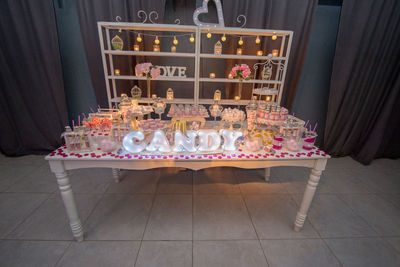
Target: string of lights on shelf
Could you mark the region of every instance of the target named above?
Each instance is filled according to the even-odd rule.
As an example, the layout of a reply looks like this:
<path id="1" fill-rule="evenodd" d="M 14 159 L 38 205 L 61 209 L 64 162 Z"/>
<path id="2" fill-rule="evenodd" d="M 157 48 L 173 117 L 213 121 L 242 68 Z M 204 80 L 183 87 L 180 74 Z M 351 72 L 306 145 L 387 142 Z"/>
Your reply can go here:
<path id="1" fill-rule="evenodd" d="M 137 35 L 136 41 L 140 44 L 143 40 L 142 36 L 147 36 L 155 38 L 154 41 L 155 44 L 160 44 L 160 39 L 163 38 L 173 38 L 173 44 L 177 45 L 180 42 L 176 39 L 179 37 L 191 36 L 189 38 L 190 43 L 195 41 L 195 39 L 192 33 L 179 34 L 169 35 L 162 35 L 143 33 L 136 31 L 128 30 L 128 32 L 131 32 Z M 252 36 L 247 36 L 232 34 L 226 34 L 224 33 L 221 38 L 221 41 L 224 42 L 227 40 L 227 36 L 232 36 L 237 37 L 239 38 L 238 42 L 239 46 L 244 44 L 244 39 L 251 38 L 255 38 Z M 260 44 L 261 40 L 259 36 L 256 36 L 255 41 L 256 44 Z M 277 36 L 275 32 L 274 31 L 271 37 L 272 40 L 277 40 Z M 209 30 L 205 36 L 209 39 L 213 36 Z"/>

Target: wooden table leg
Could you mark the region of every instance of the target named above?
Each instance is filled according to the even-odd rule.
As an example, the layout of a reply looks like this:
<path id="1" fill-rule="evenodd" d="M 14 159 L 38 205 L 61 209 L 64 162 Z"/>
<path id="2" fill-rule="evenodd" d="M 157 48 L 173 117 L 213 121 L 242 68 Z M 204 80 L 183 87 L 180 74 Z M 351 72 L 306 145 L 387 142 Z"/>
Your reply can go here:
<path id="1" fill-rule="evenodd" d="M 120 181 L 120 173 L 119 169 L 115 168 L 112 168 L 112 174 L 114 179 L 116 183 L 119 183 Z"/>
<path id="2" fill-rule="evenodd" d="M 315 164 L 311 170 L 310 175 L 303 197 L 300 207 L 299 211 L 298 211 L 294 225 L 294 229 L 296 232 L 300 231 L 304 224 L 307 214 L 309 208 L 312 201 L 321 176 L 322 172 L 325 168 L 327 160 L 325 159 L 320 159 L 315 161 Z"/>
<path id="3" fill-rule="evenodd" d="M 73 194 L 70 183 L 69 178 L 65 170 L 61 171 L 54 172 L 57 179 L 58 186 L 64 203 L 64 204 L 69 221 L 70 225 L 73 235 L 77 241 L 83 241 L 83 230 L 82 226 L 77 210 Z"/>
<path id="4" fill-rule="evenodd" d="M 270 168 L 268 167 L 269 168 L 265 168 L 264 173 L 265 177 L 265 181 L 269 181 L 270 179 Z"/>

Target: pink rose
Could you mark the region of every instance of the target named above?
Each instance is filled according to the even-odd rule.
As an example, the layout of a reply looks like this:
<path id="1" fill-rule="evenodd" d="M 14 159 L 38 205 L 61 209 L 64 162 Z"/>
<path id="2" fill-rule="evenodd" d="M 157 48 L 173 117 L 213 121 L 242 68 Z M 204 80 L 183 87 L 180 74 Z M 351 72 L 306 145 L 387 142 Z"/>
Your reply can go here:
<path id="1" fill-rule="evenodd" d="M 152 67 L 150 72 L 151 76 L 151 78 L 155 79 L 156 78 L 160 75 L 160 68 L 156 67 Z"/>
<path id="2" fill-rule="evenodd" d="M 150 68 L 152 65 L 152 63 L 140 63 L 142 64 L 138 64 L 135 66 L 135 70 L 136 76 L 140 76 L 145 75 L 150 72 Z"/>

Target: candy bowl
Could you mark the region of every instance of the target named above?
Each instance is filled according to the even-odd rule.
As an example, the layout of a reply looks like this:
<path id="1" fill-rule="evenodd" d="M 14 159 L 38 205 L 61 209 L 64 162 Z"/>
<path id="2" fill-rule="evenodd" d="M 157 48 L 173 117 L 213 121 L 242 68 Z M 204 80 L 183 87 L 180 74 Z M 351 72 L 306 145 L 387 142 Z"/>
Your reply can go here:
<path id="1" fill-rule="evenodd" d="M 263 146 L 262 140 L 260 137 L 252 136 L 253 137 L 247 136 L 244 141 L 244 145 L 247 151 L 251 152 L 255 152 L 261 150 Z"/>
<path id="2" fill-rule="evenodd" d="M 302 141 L 303 145 L 303 149 L 307 150 L 311 150 L 315 147 L 314 146 L 316 140 L 317 134 L 314 132 L 307 134 L 303 137 Z"/>

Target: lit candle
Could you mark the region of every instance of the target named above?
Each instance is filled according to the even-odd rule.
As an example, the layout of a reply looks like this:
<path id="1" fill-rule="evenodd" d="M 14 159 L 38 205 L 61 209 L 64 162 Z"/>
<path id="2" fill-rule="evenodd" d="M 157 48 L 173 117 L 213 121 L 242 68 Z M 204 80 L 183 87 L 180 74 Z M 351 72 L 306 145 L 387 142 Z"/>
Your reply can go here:
<path id="1" fill-rule="evenodd" d="M 120 70 L 119 69 L 115 69 L 114 71 L 115 75 L 120 75 Z"/>
<path id="2" fill-rule="evenodd" d="M 278 57 L 279 51 L 278 49 L 273 49 L 272 52 L 272 56 L 277 57 Z"/>
<path id="3" fill-rule="evenodd" d="M 233 77 L 231 73 L 229 73 L 228 77 L 229 79 L 233 79 Z"/>
<path id="4" fill-rule="evenodd" d="M 210 78 L 215 78 L 215 76 L 216 78 L 215 73 L 210 73 L 209 77 L 210 75 Z"/>
<path id="5" fill-rule="evenodd" d="M 266 98 L 267 103 L 268 102 L 271 101 L 271 96 L 268 95 Z"/>
<path id="6" fill-rule="evenodd" d="M 152 94 L 152 98 L 154 99 L 158 97 L 157 96 L 156 94 Z"/>
<path id="7" fill-rule="evenodd" d="M 243 48 L 237 48 L 237 55 L 242 55 L 243 50 L 241 49 Z"/>
<path id="8" fill-rule="evenodd" d="M 257 56 L 262 56 L 263 55 L 263 51 L 262 50 L 258 50 L 257 52 Z"/>
<path id="9" fill-rule="evenodd" d="M 153 51 L 156 52 L 160 52 L 160 46 L 156 44 L 154 45 L 153 46 Z"/>
<path id="10" fill-rule="evenodd" d="M 139 45 L 135 44 L 134 47 L 134 51 L 139 51 L 140 50 Z"/>
<path id="11" fill-rule="evenodd" d="M 235 96 L 234 99 L 235 101 L 239 101 L 240 100 L 240 96 Z"/>
<path id="12" fill-rule="evenodd" d="M 176 52 L 176 46 L 171 46 L 171 52 Z"/>

